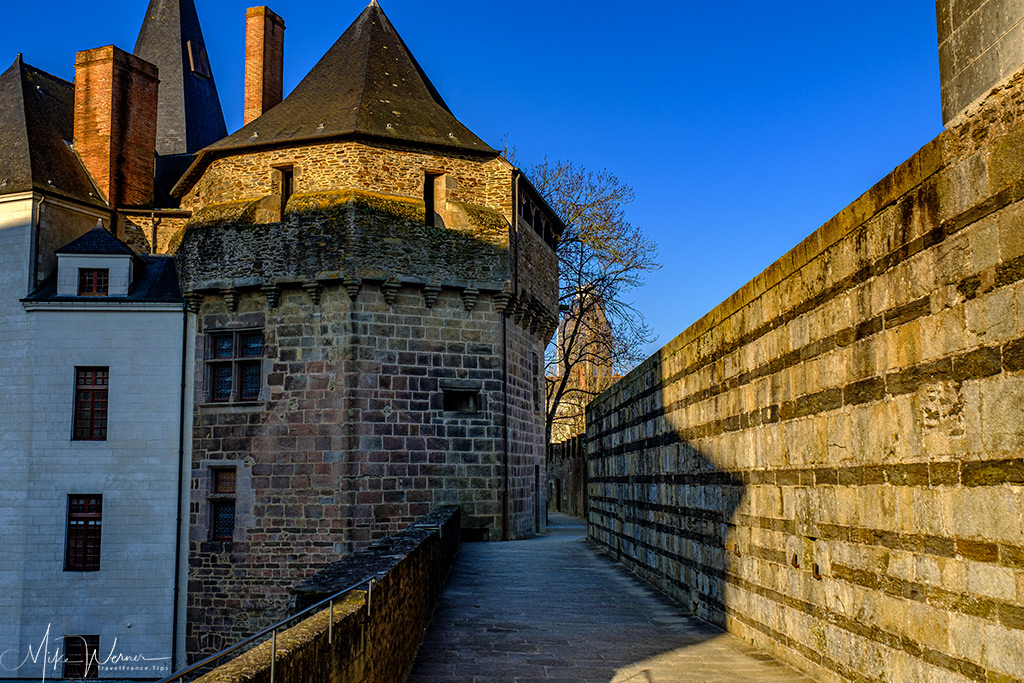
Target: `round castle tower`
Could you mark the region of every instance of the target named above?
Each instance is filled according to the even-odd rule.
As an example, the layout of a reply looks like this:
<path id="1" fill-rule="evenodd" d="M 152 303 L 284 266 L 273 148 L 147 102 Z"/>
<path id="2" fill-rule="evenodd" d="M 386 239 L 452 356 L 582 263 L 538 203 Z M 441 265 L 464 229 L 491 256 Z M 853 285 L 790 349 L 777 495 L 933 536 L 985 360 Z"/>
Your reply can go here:
<path id="1" fill-rule="evenodd" d="M 519 539 L 541 529 L 544 506 L 543 351 L 557 323 L 557 261 L 553 248 L 562 225 L 519 172 L 454 118 L 376 2 L 368 7 L 287 99 L 242 129 L 203 151 L 174 191 L 193 218 L 176 238 L 177 266 L 194 324 L 194 368 L 188 649 L 192 656 L 217 650 L 282 615 L 291 586 L 333 560 L 414 522 L 436 504 L 460 504 L 467 540 Z"/>

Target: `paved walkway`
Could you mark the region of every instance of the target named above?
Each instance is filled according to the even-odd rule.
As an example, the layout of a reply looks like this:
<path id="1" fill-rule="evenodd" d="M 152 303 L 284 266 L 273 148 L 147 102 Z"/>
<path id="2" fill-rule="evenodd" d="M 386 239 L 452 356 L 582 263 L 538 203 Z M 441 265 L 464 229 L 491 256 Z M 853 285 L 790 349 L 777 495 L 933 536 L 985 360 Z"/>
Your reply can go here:
<path id="1" fill-rule="evenodd" d="M 584 521 L 552 512 L 550 534 L 527 541 L 463 545 L 407 683 L 475 682 L 482 683 L 525 683 L 543 681 L 669 683 L 798 682 L 811 683 L 809 679 L 707 623 L 683 615 L 673 603 L 629 575 L 621 566 L 595 551 L 585 539 Z"/>

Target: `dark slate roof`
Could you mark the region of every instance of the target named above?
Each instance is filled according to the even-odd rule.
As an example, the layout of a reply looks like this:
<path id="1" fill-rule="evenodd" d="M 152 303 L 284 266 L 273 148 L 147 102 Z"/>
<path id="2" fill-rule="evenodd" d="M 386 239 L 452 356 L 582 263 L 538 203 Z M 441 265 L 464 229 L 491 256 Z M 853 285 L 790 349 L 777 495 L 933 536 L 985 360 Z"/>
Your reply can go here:
<path id="1" fill-rule="evenodd" d="M 77 297 L 58 297 L 56 277 L 50 279 L 23 301 L 29 302 L 79 302 L 86 301 L 91 303 L 124 302 L 157 303 L 177 303 L 183 301 L 179 286 L 173 256 L 139 255 L 135 256 L 134 277 L 128 297 L 81 298 Z"/>
<path id="2" fill-rule="evenodd" d="M 100 206 L 106 206 L 81 162 L 68 145 L 73 140 L 74 112 L 74 90 L 72 84 L 25 64 L 20 53 L 12 65 L 0 77 L 0 195 L 36 190 L 76 199 Z"/>
<path id="3" fill-rule="evenodd" d="M 157 153 L 161 156 L 191 154 L 225 137 L 227 132 L 221 105 L 209 61 L 197 12 L 193 0 L 151 0 L 133 54 L 159 67 L 160 84 L 158 100 Z"/>
<path id="4" fill-rule="evenodd" d="M 362 13 L 284 101 L 235 133 L 203 150 L 188 177 L 193 177 L 209 159 L 236 151 L 347 137 L 393 142 L 493 156 L 499 154 L 457 120 L 375 0 Z"/>
<path id="5" fill-rule="evenodd" d="M 135 253 L 130 247 L 104 228 L 101 221 L 95 228 L 68 244 L 56 250 L 56 254 L 84 254 L 107 255 L 134 255 Z"/>

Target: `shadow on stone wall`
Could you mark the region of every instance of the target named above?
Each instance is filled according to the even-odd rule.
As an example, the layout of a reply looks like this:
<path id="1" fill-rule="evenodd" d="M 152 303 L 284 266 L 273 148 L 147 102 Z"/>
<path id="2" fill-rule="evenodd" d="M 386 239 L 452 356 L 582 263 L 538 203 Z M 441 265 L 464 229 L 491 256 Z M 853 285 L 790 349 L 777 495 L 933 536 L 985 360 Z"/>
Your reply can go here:
<path id="1" fill-rule="evenodd" d="M 744 497 L 743 481 L 732 474 L 719 470 L 714 463 L 672 428 L 665 429 L 664 393 L 657 384 L 642 391 L 641 398 L 610 419 L 619 424 L 611 428 L 592 430 L 590 436 L 597 448 L 588 447 L 589 483 L 588 536 L 637 575 L 664 590 L 690 613 L 724 628 L 726 621 L 726 578 L 732 558 L 741 553 L 733 518 Z M 659 358 L 654 357 L 645 362 L 641 378 L 662 377 Z M 588 424 L 605 425 L 604 421 L 588 419 Z M 622 420 L 629 426 L 622 431 Z"/>
<path id="2" fill-rule="evenodd" d="M 1024 138 L 1024 77 L 1022 71 L 852 204 L 594 401 L 587 410 L 591 537 L 637 574 L 663 588 L 700 616 L 820 678 L 857 681 L 950 680 L 1024 680 L 1024 335 L 1024 172 L 1020 152 Z"/>

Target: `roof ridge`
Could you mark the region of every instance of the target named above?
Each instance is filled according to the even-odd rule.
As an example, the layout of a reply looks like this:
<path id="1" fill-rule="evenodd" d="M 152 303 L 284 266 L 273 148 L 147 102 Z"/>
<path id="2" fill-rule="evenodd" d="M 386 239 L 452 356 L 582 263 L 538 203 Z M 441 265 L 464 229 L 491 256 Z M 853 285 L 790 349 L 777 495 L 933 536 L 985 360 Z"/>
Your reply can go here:
<path id="1" fill-rule="evenodd" d="M 129 245 L 105 228 L 102 219 L 98 219 L 96 226 L 77 238 L 55 250 L 55 254 L 85 254 L 108 255 L 126 255 L 137 256 L 136 252 Z"/>
<path id="2" fill-rule="evenodd" d="M 359 96 L 357 101 L 358 105 L 355 118 L 355 129 L 359 130 L 360 120 L 363 115 L 363 110 L 362 103 L 364 102 L 367 91 L 368 83 L 369 79 L 364 77 L 362 83 Z M 365 49 L 365 53 L 363 57 L 363 63 L 368 65 L 373 39 L 366 41 Z M 375 6 L 383 15 L 383 12 L 376 3 L 376 0 L 372 0 L 363 13 L 368 11 Z M 371 20 L 371 31 L 376 23 Z"/>
<path id="3" fill-rule="evenodd" d="M 0 77 L 0 138 L 0 193 L 5 194 L 32 191 L 46 192 L 99 206 L 106 206 L 98 189 L 71 145 L 73 137 L 74 97 L 73 84 L 25 62 L 20 52 L 12 64 Z"/>
<path id="4" fill-rule="evenodd" d="M 24 61 L 23 54 L 19 52 L 14 62 L 8 71 L 12 69 L 17 69 L 17 93 L 20 100 L 17 107 L 18 117 L 20 118 L 21 128 L 17 143 L 24 146 L 24 152 L 27 158 L 28 171 L 30 187 L 34 187 L 34 180 L 35 176 L 33 165 L 34 160 L 31 150 L 28 115 L 26 104 L 27 100 L 25 92 L 26 83 L 25 72 L 26 65 Z M 6 179 L 0 178 L 1 183 Z"/>

